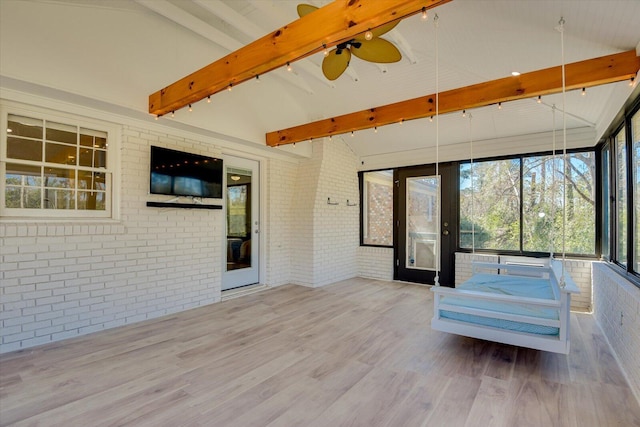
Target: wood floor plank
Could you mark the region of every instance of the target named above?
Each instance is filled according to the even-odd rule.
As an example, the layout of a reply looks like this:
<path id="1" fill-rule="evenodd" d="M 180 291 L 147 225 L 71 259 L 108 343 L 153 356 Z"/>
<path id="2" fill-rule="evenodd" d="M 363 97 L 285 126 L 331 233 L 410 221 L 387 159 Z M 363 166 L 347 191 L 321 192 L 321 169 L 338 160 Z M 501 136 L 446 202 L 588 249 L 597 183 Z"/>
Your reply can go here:
<path id="1" fill-rule="evenodd" d="M 287 285 L 157 319 L 0 356 L 0 426 L 19 426 L 221 426 L 401 426 L 565 426 L 572 427 L 640 426 L 640 407 L 592 315 L 571 313 L 572 351 L 568 356 L 477 340 L 431 330 L 429 322 L 433 312 L 433 295 L 427 286 L 356 278 L 317 288 Z"/>
<path id="2" fill-rule="evenodd" d="M 464 426 L 469 418 L 470 413 L 479 390 L 481 383 L 481 379 L 462 376 L 453 376 L 446 388 L 442 390 L 442 396 L 435 410 L 429 416 L 424 425 L 429 426 L 449 426 L 451 427 Z"/>
<path id="3" fill-rule="evenodd" d="M 500 427 L 505 425 L 505 416 L 508 406 L 508 400 L 512 381 L 495 378 L 490 376 L 484 376 L 482 380 L 465 425 L 467 427 L 483 426 L 484 427 Z"/>
<path id="4" fill-rule="evenodd" d="M 560 407 L 560 402 L 561 390 L 562 384 L 540 380 L 530 379 L 523 381 L 519 389 L 515 393 L 510 412 L 505 425 L 516 425 L 524 427 L 545 426 L 562 426 L 567 424 L 566 413 L 566 408 Z"/>
<path id="5" fill-rule="evenodd" d="M 383 425 L 388 427 L 405 426 L 421 426 L 427 420 L 438 405 L 442 397 L 442 390 L 445 390 L 452 378 L 434 373 L 429 373 L 425 375 L 418 374 L 416 383 L 403 402 L 400 403 L 394 412 Z"/>
<path id="6" fill-rule="evenodd" d="M 370 372 L 336 401 L 313 422 L 309 427 L 348 426 L 372 426 L 383 425 L 388 418 L 392 416 L 393 411 L 398 409 L 417 381 L 417 374 L 410 372 L 394 372 L 382 368 L 374 367 Z"/>
<path id="7" fill-rule="evenodd" d="M 484 375 L 499 379 L 507 380 L 511 378 L 514 364 L 516 357 L 517 347 L 498 343 L 493 346 L 493 350 L 490 355 L 491 363 L 488 363 L 484 373 Z"/>

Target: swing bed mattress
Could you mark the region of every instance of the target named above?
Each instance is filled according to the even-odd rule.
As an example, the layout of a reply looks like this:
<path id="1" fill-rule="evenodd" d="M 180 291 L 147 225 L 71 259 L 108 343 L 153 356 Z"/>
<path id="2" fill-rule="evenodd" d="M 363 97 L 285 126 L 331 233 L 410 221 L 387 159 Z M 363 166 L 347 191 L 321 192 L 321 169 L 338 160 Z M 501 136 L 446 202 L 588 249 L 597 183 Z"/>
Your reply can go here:
<path id="1" fill-rule="evenodd" d="M 454 289 L 436 286 L 431 288 L 434 293 L 434 315 L 431 322 L 432 329 L 455 334 L 524 347 L 565 354 L 569 353 L 569 322 L 571 293 L 579 293 L 578 288 L 568 275 L 564 275 L 563 286 L 559 285 L 558 277 L 564 274 L 555 259 L 550 266 L 544 267 L 515 266 L 497 263 L 473 263 L 474 276 Z"/>
<path id="2" fill-rule="evenodd" d="M 491 294 L 554 300 L 554 295 L 551 284 L 548 279 L 489 274 L 477 274 L 456 289 L 490 293 Z M 447 296 L 442 299 L 442 303 L 450 306 L 474 308 L 496 313 L 508 313 L 517 315 L 559 320 L 558 311 L 551 308 L 497 301 L 458 296 Z M 440 317 L 469 323 L 497 328 L 534 334 L 549 335 L 559 335 L 559 327 L 549 326 L 477 315 L 448 310 L 440 310 Z"/>

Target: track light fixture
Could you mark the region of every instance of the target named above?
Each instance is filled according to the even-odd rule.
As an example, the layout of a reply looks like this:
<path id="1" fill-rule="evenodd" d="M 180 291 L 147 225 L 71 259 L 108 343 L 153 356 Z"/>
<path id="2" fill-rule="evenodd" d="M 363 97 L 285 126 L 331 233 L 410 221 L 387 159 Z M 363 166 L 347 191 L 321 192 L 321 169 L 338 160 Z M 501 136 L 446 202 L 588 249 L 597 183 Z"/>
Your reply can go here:
<path id="1" fill-rule="evenodd" d="M 175 111 L 172 111 L 171 113 L 171 117 L 174 118 L 175 116 Z"/>
<path id="2" fill-rule="evenodd" d="M 586 96 L 586 88 L 583 87 L 581 93 L 582 96 Z"/>
<path id="3" fill-rule="evenodd" d="M 537 98 L 537 103 L 541 104 L 542 103 L 541 96 L 540 94 Z"/>
<path id="4" fill-rule="evenodd" d="M 352 137 L 356 136 L 354 135 L 354 131 L 351 131 L 351 137 Z"/>
<path id="5" fill-rule="evenodd" d="M 422 20 L 426 20 L 428 17 L 428 15 L 426 7 L 423 7 L 422 10 L 421 14 L 421 18 Z"/>
<path id="6" fill-rule="evenodd" d="M 631 77 L 630 81 L 629 82 L 629 86 L 634 87 L 635 87 L 635 77 Z"/>
<path id="7" fill-rule="evenodd" d="M 292 70 L 292 68 L 289 62 L 287 62 L 287 71 L 291 72 Z"/>
<path id="8" fill-rule="evenodd" d="M 502 108 L 501 102 L 498 102 L 498 109 L 501 110 Z"/>
<path id="9" fill-rule="evenodd" d="M 466 110 L 463 110 L 462 115 L 463 118 L 466 118 Z"/>
<path id="10" fill-rule="evenodd" d="M 193 111 L 192 106 L 193 105 L 189 104 L 188 109 L 189 112 L 192 112 Z"/>
<path id="11" fill-rule="evenodd" d="M 211 102 L 210 96 L 207 96 L 207 101 L 206 101 L 209 105 Z"/>
<path id="12" fill-rule="evenodd" d="M 230 83 L 228 87 L 228 90 L 229 92 L 232 91 L 233 83 Z"/>

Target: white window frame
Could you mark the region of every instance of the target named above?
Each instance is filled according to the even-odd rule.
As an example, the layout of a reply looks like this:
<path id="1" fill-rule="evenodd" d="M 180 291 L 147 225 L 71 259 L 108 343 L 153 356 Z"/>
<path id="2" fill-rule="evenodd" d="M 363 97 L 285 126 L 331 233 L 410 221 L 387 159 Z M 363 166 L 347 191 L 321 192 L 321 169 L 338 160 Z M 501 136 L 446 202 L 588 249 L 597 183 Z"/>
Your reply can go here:
<path id="1" fill-rule="evenodd" d="M 118 156 L 121 132 L 121 127 L 116 124 L 95 119 L 34 106 L 25 105 L 8 101 L 0 101 L 0 219 L 61 219 L 117 219 L 119 176 L 118 172 L 119 160 Z M 99 210 L 28 208 L 6 208 L 6 163 L 24 163 L 19 160 L 9 159 L 7 155 L 7 132 L 9 115 L 23 116 L 85 128 L 98 130 L 107 133 L 106 168 L 99 171 L 105 173 L 106 192 L 105 199 L 105 210 Z M 42 165 L 58 166 L 52 163 L 38 162 Z M 85 170 L 76 165 L 75 170 Z M 34 164 L 34 162 L 25 162 L 25 164 Z"/>

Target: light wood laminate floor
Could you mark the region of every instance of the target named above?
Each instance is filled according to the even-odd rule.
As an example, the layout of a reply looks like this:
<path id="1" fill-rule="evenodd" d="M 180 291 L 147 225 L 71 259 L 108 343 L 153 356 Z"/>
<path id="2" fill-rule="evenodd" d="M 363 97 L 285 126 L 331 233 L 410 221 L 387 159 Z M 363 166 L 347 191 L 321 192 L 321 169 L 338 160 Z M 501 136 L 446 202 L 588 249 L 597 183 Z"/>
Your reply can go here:
<path id="1" fill-rule="evenodd" d="M 427 287 L 357 278 L 315 289 L 289 285 L 150 321 L 6 355 L 0 357 L 0 420 L 2 425 L 37 426 L 347 426 L 571 426 L 575 427 L 640 426 L 640 409 L 592 316 L 584 314 L 571 314 L 572 349 L 568 357 L 431 331 L 432 295 Z"/>

